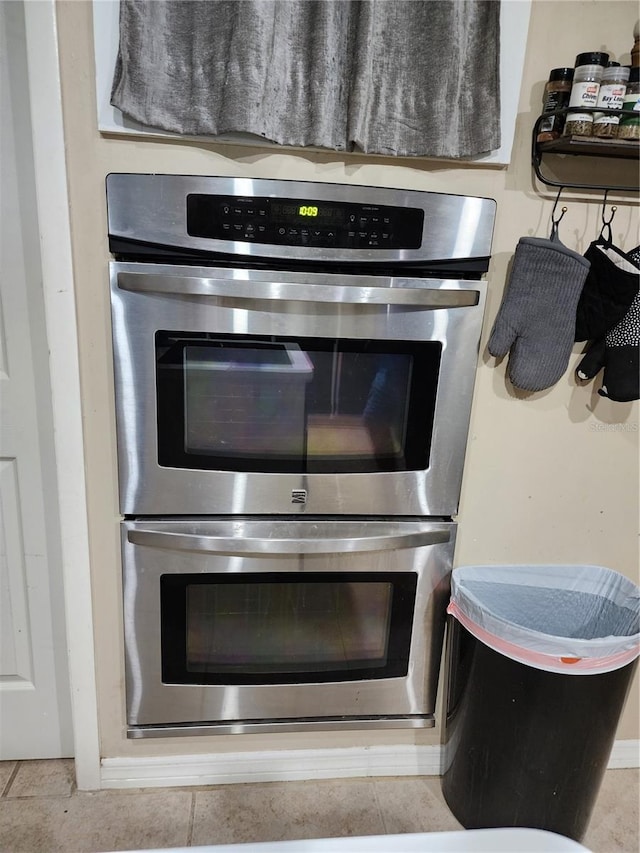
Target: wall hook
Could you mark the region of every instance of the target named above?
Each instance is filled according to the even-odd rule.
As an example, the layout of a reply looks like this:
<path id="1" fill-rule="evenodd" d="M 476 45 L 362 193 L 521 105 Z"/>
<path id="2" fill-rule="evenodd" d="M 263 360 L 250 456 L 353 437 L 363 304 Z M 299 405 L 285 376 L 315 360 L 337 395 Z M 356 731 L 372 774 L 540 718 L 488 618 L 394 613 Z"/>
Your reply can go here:
<path id="1" fill-rule="evenodd" d="M 601 216 L 602 226 L 600 234 L 600 239 L 608 243 L 612 243 L 612 232 L 611 225 L 618 207 L 614 205 L 611 206 L 611 213 L 609 219 L 605 219 L 605 213 L 608 190 L 606 190 L 604 196 Z M 605 234 L 605 229 L 606 231 L 606 237 Z"/>
<path id="2" fill-rule="evenodd" d="M 567 211 L 567 207 L 563 206 L 559 217 L 555 219 L 555 215 L 560 196 L 564 187 L 560 187 L 555 200 L 551 215 L 551 219 L 552 223 L 550 239 L 555 240 L 559 239 L 558 234 L 558 226 Z"/>

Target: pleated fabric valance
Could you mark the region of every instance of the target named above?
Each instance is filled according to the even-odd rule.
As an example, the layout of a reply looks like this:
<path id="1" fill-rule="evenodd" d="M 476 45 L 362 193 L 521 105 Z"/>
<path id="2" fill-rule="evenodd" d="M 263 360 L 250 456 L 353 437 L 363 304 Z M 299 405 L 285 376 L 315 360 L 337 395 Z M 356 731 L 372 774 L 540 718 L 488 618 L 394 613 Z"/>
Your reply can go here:
<path id="1" fill-rule="evenodd" d="M 149 127 L 190 136 L 215 136 L 240 132 L 252 134 L 283 145 L 307 146 L 390 155 L 464 158 L 488 152 L 500 147 L 499 27 L 500 3 L 493 0 L 195 0 L 121 0 L 119 47 L 110 102 L 129 118 Z"/>

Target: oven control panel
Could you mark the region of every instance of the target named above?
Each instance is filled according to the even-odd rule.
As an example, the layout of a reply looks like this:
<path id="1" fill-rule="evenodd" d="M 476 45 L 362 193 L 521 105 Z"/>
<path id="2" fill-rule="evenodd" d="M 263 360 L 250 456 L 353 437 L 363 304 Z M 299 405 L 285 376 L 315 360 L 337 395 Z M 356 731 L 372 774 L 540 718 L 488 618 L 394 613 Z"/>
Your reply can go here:
<path id="1" fill-rule="evenodd" d="M 192 193 L 186 196 L 187 214 L 187 232 L 192 237 L 287 246 L 365 249 L 420 249 L 425 211 L 417 208 L 373 205 L 348 202 L 266 197 L 223 196 Z"/>

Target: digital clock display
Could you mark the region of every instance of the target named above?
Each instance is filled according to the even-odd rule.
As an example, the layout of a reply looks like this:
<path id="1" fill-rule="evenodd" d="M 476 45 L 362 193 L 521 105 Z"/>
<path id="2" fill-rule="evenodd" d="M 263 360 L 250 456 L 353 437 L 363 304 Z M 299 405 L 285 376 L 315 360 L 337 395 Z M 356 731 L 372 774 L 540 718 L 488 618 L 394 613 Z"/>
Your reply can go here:
<path id="1" fill-rule="evenodd" d="M 337 226 L 345 221 L 346 212 L 342 205 L 321 203 L 305 201 L 296 201 L 288 199 L 271 202 L 270 209 L 272 220 L 276 223 L 292 224 L 296 222 L 311 221 L 328 226 Z"/>

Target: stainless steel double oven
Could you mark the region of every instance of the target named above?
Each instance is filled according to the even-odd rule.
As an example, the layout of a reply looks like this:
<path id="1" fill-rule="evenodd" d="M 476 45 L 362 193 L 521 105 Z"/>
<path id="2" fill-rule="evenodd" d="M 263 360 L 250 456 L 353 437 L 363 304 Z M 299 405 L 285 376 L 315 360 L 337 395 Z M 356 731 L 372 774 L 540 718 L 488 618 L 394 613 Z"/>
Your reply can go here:
<path id="1" fill-rule="evenodd" d="M 307 182 L 167 175 L 110 174 L 107 179 L 111 293 L 120 492 L 128 734 L 132 737 L 313 728 L 422 727 L 432 725 L 458 505 L 481 325 L 495 207 L 493 200 L 444 194 Z"/>

